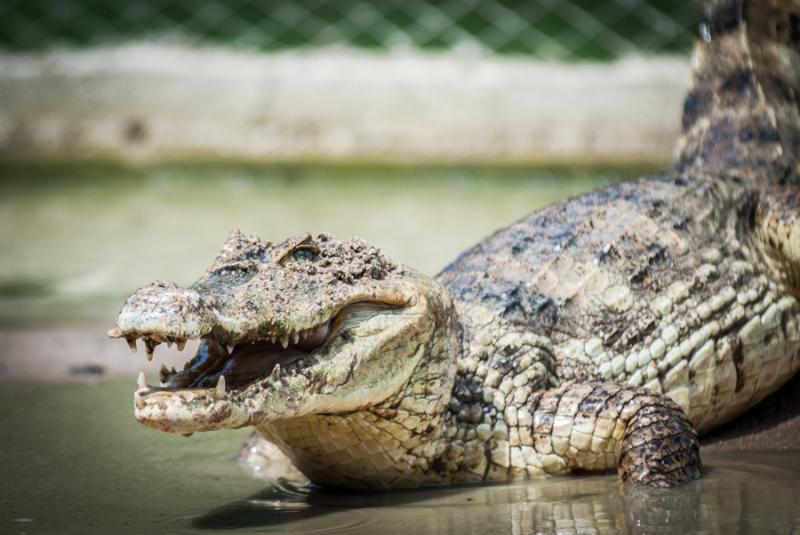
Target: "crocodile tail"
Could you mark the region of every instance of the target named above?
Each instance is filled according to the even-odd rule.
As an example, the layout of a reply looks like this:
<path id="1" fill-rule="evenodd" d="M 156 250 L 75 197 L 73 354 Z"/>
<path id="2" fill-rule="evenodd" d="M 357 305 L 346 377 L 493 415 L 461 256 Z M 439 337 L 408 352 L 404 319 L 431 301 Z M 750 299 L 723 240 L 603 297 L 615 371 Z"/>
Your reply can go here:
<path id="1" fill-rule="evenodd" d="M 676 172 L 740 178 L 757 187 L 779 187 L 789 184 L 800 185 L 800 29 L 800 0 L 712 0 L 706 11 L 708 23 L 701 27 L 702 38 L 696 45 L 692 86 L 684 102 L 682 134 L 677 147 Z"/>

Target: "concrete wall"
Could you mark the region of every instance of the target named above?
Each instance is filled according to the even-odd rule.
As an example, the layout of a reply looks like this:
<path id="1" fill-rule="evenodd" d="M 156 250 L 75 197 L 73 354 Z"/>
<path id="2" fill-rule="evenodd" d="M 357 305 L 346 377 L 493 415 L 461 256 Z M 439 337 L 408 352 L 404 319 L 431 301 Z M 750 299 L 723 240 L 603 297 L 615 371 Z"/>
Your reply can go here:
<path id="1" fill-rule="evenodd" d="M 567 163 L 582 164 L 669 161 L 678 131 L 681 101 L 688 81 L 688 57 L 629 58 L 612 64 L 555 64 L 487 56 L 411 52 L 373 53 L 343 49 L 319 49 L 266 55 L 219 49 L 193 49 L 175 45 L 134 44 L 88 50 L 0 56 L 0 161 L 121 161 L 131 163 L 231 160 L 264 163 L 274 162 L 541 164 Z"/>

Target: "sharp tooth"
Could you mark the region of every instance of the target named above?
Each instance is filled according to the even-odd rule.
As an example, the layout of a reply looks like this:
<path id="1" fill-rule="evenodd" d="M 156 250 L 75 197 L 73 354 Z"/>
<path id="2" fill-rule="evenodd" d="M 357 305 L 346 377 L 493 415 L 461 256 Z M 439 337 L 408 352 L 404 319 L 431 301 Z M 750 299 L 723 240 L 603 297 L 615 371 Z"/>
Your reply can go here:
<path id="1" fill-rule="evenodd" d="M 215 389 L 215 398 L 219 400 L 224 399 L 226 391 L 226 385 L 224 375 L 220 375 L 217 383 Z"/>
<path id="2" fill-rule="evenodd" d="M 168 348 L 171 348 L 173 344 L 173 341 L 171 340 L 167 340 L 167 344 Z"/>
<path id="3" fill-rule="evenodd" d="M 270 377 L 270 379 L 275 380 L 276 380 L 280 377 L 281 369 L 280 364 L 276 363 L 272 370 Z"/>
<path id="4" fill-rule="evenodd" d="M 288 346 L 289 340 L 287 334 L 284 334 L 281 338 L 281 345 L 285 350 Z"/>
<path id="5" fill-rule="evenodd" d="M 293 344 L 297 344 L 298 343 L 300 338 L 300 334 L 297 332 L 296 331 L 293 335 Z"/>
<path id="6" fill-rule="evenodd" d="M 170 373 L 166 366 L 162 363 L 159 373 L 159 375 L 161 382 L 166 382 L 166 378 L 168 377 Z"/>
<path id="7" fill-rule="evenodd" d="M 149 388 L 145 380 L 145 376 L 143 371 L 140 371 L 140 374 L 138 375 L 137 382 L 137 386 L 139 390 L 145 389 Z"/>
<path id="8" fill-rule="evenodd" d="M 233 353 L 235 346 L 234 344 L 227 344 L 226 347 L 227 351 L 229 355 L 232 353 Z"/>
<path id="9" fill-rule="evenodd" d="M 179 339 L 177 342 L 177 348 L 179 351 L 183 351 L 185 347 L 186 341 L 185 339 Z"/>
<path id="10" fill-rule="evenodd" d="M 150 361 L 152 360 L 154 351 L 158 344 L 158 342 L 154 342 L 153 340 L 149 339 L 145 339 L 145 343 L 147 352 L 147 360 Z"/>
<path id="11" fill-rule="evenodd" d="M 127 337 L 126 340 L 132 352 L 135 353 L 137 352 L 136 338 L 132 337 Z"/>

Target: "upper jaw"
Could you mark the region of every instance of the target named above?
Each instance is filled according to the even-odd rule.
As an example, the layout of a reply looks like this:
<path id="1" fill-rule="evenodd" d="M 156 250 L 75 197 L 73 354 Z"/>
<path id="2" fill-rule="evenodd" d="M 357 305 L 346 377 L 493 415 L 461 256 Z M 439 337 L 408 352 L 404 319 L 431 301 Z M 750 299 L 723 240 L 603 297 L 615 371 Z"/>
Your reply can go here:
<path id="1" fill-rule="evenodd" d="M 384 283 L 379 286 L 367 286 L 340 296 L 336 303 L 320 306 L 313 295 L 286 296 L 288 300 L 306 301 L 310 305 L 290 308 L 282 317 L 274 317 L 271 303 L 255 303 L 239 296 L 226 303 L 212 296 L 202 295 L 193 288 L 182 288 L 170 283 L 156 281 L 134 293 L 126 302 L 119 314 L 116 327 L 107 333 L 112 338 L 125 338 L 134 352 L 137 338 L 143 338 L 149 358 L 160 343 L 184 345 L 187 339 L 211 338 L 229 347 L 239 343 L 258 341 L 271 341 L 284 347 L 299 343 L 350 304 L 364 301 L 406 306 L 414 302 L 416 293 L 405 284 Z"/>

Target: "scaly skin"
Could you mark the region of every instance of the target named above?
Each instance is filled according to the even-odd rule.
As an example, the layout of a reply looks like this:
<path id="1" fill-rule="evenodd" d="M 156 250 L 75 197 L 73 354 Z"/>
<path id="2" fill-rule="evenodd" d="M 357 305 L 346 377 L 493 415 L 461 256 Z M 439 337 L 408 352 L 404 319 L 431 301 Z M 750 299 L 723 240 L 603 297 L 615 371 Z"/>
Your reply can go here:
<path id="1" fill-rule="evenodd" d="M 273 244 L 234 231 L 206 275 L 188 289 L 159 281 L 129 297 L 110 335 L 146 341 L 150 354 L 157 343 L 202 338 L 198 354 L 183 372 L 162 371 L 162 388 L 140 384 L 135 396 L 136 416 L 143 424 L 166 431 L 186 433 L 251 425 L 282 450 L 305 475 L 320 485 L 355 487 L 392 487 L 517 479 L 582 470 L 617 470 L 625 483 L 670 487 L 701 477 L 697 434 L 736 417 L 787 381 L 800 367 L 800 181 L 798 177 L 800 66 L 796 33 L 783 22 L 800 20 L 798 1 L 774 0 L 763 3 L 729 0 L 711 4 L 709 38 L 698 46 L 694 86 L 687 99 L 675 175 L 642 178 L 548 207 L 489 237 L 459 257 L 434 280 L 391 261 L 361 240 L 341 242 L 323 234 Z"/>

